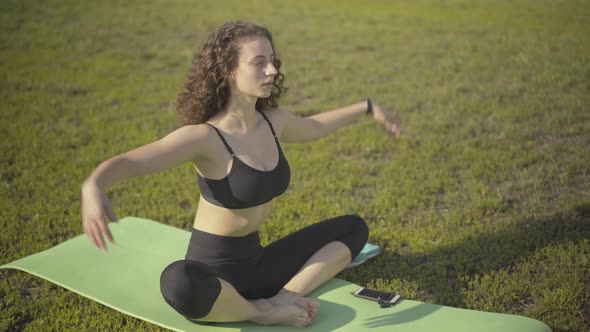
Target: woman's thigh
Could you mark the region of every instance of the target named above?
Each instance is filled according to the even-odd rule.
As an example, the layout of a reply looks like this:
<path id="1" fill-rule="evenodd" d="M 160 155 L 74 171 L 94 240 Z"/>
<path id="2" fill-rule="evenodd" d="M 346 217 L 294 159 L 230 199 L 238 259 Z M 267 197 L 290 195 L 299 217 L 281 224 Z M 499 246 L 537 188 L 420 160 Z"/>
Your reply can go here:
<path id="1" fill-rule="evenodd" d="M 355 257 L 367 241 L 368 231 L 366 224 L 362 218 L 356 215 L 345 215 L 325 220 L 305 227 L 291 234 L 264 247 L 256 268 L 256 273 L 259 277 L 251 289 L 258 297 L 266 298 L 274 295 L 291 279 L 312 255 L 328 243 L 335 241 L 342 241 L 351 251 L 351 257 Z"/>

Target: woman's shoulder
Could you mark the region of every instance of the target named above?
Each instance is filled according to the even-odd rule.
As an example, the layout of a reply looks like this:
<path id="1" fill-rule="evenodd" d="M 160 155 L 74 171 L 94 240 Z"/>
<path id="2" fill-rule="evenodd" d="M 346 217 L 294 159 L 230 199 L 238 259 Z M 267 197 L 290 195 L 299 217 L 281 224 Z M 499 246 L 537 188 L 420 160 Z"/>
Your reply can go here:
<path id="1" fill-rule="evenodd" d="M 208 138 L 213 130 L 210 126 L 205 123 L 198 124 L 188 124 L 177 128 L 172 132 L 182 133 L 187 139 L 194 140 L 202 140 Z"/>
<path id="2" fill-rule="evenodd" d="M 218 145 L 216 140 L 218 140 L 217 134 L 213 128 L 213 127 L 205 123 L 199 124 L 189 124 L 178 128 L 171 133 L 179 137 L 177 144 L 184 146 L 191 147 L 197 152 L 193 160 L 192 159 L 193 164 L 199 164 L 204 161 L 209 159 L 218 152 Z"/>
<path id="3" fill-rule="evenodd" d="M 274 107 L 267 106 L 260 111 L 263 113 L 267 116 L 272 123 L 277 126 L 282 126 L 285 116 L 288 112 L 288 110 L 283 106 Z"/>
<path id="4" fill-rule="evenodd" d="M 210 153 L 209 149 L 214 135 L 215 135 L 214 130 L 208 125 L 204 123 L 199 124 L 190 124 L 182 126 L 176 129 L 168 135 L 176 138 L 176 143 L 182 145 L 188 145 L 198 149 L 201 155 L 206 155 Z"/>

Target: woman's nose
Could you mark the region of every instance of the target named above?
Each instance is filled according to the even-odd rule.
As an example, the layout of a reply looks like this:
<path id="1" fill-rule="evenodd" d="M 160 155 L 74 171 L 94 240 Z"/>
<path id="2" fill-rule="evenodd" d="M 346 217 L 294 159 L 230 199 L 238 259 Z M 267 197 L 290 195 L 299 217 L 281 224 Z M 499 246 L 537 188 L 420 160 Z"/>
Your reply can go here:
<path id="1" fill-rule="evenodd" d="M 278 72 L 278 71 L 275 66 L 271 63 L 270 62 L 268 67 L 267 65 L 266 73 L 267 75 L 272 76 L 276 75 Z"/>

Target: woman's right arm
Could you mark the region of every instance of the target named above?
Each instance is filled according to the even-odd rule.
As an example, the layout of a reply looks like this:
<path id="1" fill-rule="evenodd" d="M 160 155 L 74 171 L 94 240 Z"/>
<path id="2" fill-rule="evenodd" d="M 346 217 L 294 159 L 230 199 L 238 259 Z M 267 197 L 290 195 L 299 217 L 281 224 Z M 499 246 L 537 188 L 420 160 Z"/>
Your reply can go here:
<path id="1" fill-rule="evenodd" d="M 159 140 L 117 156 L 111 158 L 101 163 L 84 182 L 81 189 L 82 203 L 82 221 L 85 233 L 93 242 L 97 248 L 106 251 L 106 247 L 103 237 L 103 233 L 114 244 L 114 240 L 107 226 L 107 217 L 112 221 L 117 221 L 111 202 L 103 192 L 108 188 L 125 180 L 163 171 L 196 159 L 206 154 L 206 142 L 210 129 L 203 125 L 188 125 L 175 130 Z"/>

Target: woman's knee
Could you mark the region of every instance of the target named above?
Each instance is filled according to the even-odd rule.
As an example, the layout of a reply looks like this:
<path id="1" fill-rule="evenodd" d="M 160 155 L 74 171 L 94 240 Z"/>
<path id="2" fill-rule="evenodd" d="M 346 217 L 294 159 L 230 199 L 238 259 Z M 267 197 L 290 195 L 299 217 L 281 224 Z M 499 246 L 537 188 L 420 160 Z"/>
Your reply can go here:
<path id="1" fill-rule="evenodd" d="M 365 243 L 368 239 L 369 229 L 367 224 L 365 220 L 361 217 L 360 216 L 355 214 L 352 214 L 347 216 L 348 221 L 349 220 L 351 226 L 351 232 L 359 235 L 360 238 L 364 238 Z"/>
<path id="2" fill-rule="evenodd" d="M 214 272 L 211 268 L 204 263 L 198 261 L 184 260 L 179 260 L 168 265 L 163 271 L 161 275 L 160 282 L 161 292 L 166 302 L 182 315 L 187 317 L 196 319 L 204 317 L 210 312 L 221 291 L 221 285 Z"/>
<path id="3" fill-rule="evenodd" d="M 349 232 L 343 237 L 340 240 L 349 247 L 353 259 L 357 256 L 368 241 L 369 229 L 367 224 L 363 218 L 355 214 L 345 216 L 347 222 L 349 226 Z"/>

